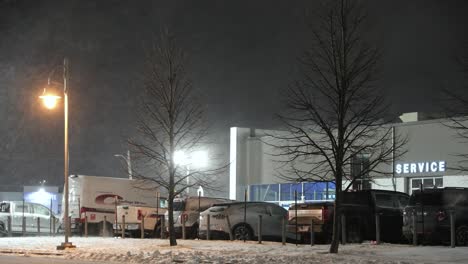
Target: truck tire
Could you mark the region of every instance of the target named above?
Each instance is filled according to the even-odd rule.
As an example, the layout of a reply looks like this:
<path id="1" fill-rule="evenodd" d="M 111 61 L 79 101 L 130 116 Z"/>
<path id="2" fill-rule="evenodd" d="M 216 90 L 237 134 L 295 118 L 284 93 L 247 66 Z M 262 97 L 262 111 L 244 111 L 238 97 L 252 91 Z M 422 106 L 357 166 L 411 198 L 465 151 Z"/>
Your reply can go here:
<path id="1" fill-rule="evenodd" d="M 5 225 L 1 220 L 0 223 L 0 237 L 5 236 L 9 235 L 8 234 L 7 230 L 6 229 Z"/>
<path id="2" fill-rule="evenodd" d="M 161 227 L 159 223 L 157 223 L 154 228 L 153 230 L 152 237 L 153 238 L 161 238 Z"/>
<path id="3" fill-rule="evenodd" d="M 198 223 L 195 223 L 190 229 L 190 233 L 188 234 L 188 238 L 194 239 L 198 237 L 198 233 L 199 229 Z"/>
<path id="4" fill-rule="evenodd" d="M 235 240 L 252 240 L 253 238 L 253 233 L 251 228 L 248 224 L 244 223 L 241 223 L 234 227 L 233 231 L 233 235 Z"/>
<path id="5" fill-rule="evenodd" d="M 459 246 L 467 246 L 468 244 L 468 226 L 464 225 L 462 225 L 457 228 L 455 233 L 456 245 Z"/>
<path id="6" fill-rule="evenodd" d="M 130 237 L 133 238 L 141 238 L 141 231 L 139 230 L 135 230 L 131 232 L 130 233 Z"/>
<path id="7" fill-rule="evenodd" d="M 355 243 L 362 243 L 363 240 L 362 235 L 362 231 L 359 224 L 356 222 L 352 222 L 348 224 L 347 240 L 349 240 L 346 242 Z"/>

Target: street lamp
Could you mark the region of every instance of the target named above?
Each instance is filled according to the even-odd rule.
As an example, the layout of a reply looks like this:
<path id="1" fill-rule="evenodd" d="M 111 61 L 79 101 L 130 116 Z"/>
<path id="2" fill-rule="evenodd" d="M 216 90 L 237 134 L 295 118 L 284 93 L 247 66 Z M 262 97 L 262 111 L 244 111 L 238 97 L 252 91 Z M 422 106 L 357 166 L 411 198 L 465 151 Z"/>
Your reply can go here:
<path id="1" fill-rule="evenodd" d="M 68 183 L 69 165 L 68 135 L 68 91 L 67 87 L 68 83 L 68 62 L 67 58 L 64 58 L 63 67 L 63 86 L 64 108 L 64 202 L 65 204 L 63 221 L 64 223 L 64 233 L 65 241 L 58 246 L 57 247 L 58 250 L 62 250 L 75 247 L 69 240 L 70 223 L 69 222 L 69 187 Z M 49 74 L 48 82 L 48 86 L 44 90 L 43 94 L 39 98 L 43 100 L 45 106 L 49 109 L 53 109 L 57 105 L 57 101 L 61 98 L 60 96 L 51 92 L 50 80 L 50 76 Z"/>
<path id="2" fill-rule="evenodd" d="M 186 167 L 186 183 L 187 185 L 186 192 L 188 196 L 190 193 L 190 166 L 193 165 L 191 166 L 203 167 L 207 165 L 208 157 L 208 155 L 206 151 L 195 151 L 189 154 L 187 154 L 183 151 L 176 151 L 174 154 L 174 161 L 177 165 L 181 165 Z"/>
<path id="3" fill-rule="evenodd" d="M 116 157 L 120 157 L 124 159 L 126 161 L 127 165 L 128 175 L 129 179 L 133 179 L 132 174 L 131 158 L 130 154 L 130 150 L 127 150 L 127 157 L 123 156 L 125 155 L 119 154 L 117 154 L 113 155 Z"/>

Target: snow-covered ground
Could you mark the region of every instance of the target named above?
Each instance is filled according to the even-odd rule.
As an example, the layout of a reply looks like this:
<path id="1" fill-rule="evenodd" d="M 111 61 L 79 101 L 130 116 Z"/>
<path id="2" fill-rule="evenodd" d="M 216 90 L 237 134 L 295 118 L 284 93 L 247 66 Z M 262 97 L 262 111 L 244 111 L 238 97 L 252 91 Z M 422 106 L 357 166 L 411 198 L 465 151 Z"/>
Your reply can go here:
<path id="1" fill-rule="evenodd" d="M 280 243 L 272 242 L 264 242 L 260 245 L 256 242 L 228 241 L 182 240 L 178 240 L 178 246 L 170 247 L 167 240 L 155 239 L 149 239 L 91 238 L 71 237 L 70 241 L 78 247 L 62 251 L 56 250 L 56 246 L 63 242 L 63 237 L 16 237 L 12 238 L 2 237 L 0 241 L 0 254 L 22 254 L 30 256 L 45 256 L 84 260 L 97 260 L 107 262 L 144 263 L 292 263 L 385 263 L 389 264 L 432 263 L 468 263 L 468 255 L 466 247 L 453 248 L 440 246 L 427 246 L 393 245 L 389 244 L 373 245 L 369 243 L 340 245 L 340 254 L 327 254 L 329 245 L 300 245 L 288 244 L 284 246 Z"/>

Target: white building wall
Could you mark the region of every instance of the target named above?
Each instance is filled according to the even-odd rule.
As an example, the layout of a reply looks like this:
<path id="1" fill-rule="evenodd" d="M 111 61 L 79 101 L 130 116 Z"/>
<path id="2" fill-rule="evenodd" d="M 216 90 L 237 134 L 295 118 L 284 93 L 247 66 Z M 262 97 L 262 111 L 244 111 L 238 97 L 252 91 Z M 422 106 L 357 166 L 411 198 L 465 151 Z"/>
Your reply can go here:
<path id="1" fill-rule="evenodd" d="M 246 140 L 246 162 L 247 168 L 246 175 L 248 179 L 248 184 L 258 184 L 263 182 L 263 167 L 264 169 L 263 158 L 264 154 L 263 153 L 262 143 L 259 138 L 255 137 L 251 137 L 249 136 Z"/>
<path id="2" fill-rule="evenodd" d="M 393 167 L 398 164 L 440 161 L 446 162 L 446 170 L 437 172 L 427 171 L 420 173 L 395 173 L 396 191 L 410 193 L 409 187 L 412 178 L 443 177 L 443 187 L 468 187 L 468 174 L 450 169 L 459 165 L 460 157 L 453 154 L 468 154 L 468 145 L 461 143 L 455 131 L 443 124 L 449 120 L 429 120 L 423 121 L 394 124 L 396 134 L 402 137 L 407 137 L 408 143 L 404 146 L 407 151 L 404 156 L 396 158 Z M 281 161 L 284 157 L 271 155 L 277 153 L 274 147 L 268 144 L 268 135 L 282 132 L 245 128 L 231 128 L 230 199 L 243 198 L 243 191 L 246 186 L 254 184 L 273 184 L 287 182 L 278 175 L 288 173 Z M 394 190 L 394 185 L 392 181 L 392 176 L 375 178 L 371 186 L 376 189 Z M 385 172 L 393 172 L 392 164 L 379 166 L 379 169 Z M 347 182 L 344 182 L 344 187 L 347 187 Z"/>
<path id="3" fill-rule="evenodd" d="M 443 179 L 444 183 L 444 187 L 468 187 L 468 175 L 451 175 L 449 176 L 444 176 Z"/>
<path id="4" fill-rule="evenodd" d="M 373 189 L 389 190 L 393 191 L 394 190 L 401 192 L 406 192 L 406 179 L 401 177 L 400 178 L 396 178 L 395 177 L 394 182 L 391 177 L 389 178 L 377 178 L 372 181 L 374 181 L 371 185 L 372 190 Z"/>
<path id="5" fill-rule="evenodd" d="M 231 127 L 230 130 L 230 157 L 229 178 L 229 185 L 230 183 L 229 192 L 229 198 L 234 200 L 236 199 L 237 185 L 237 139 L 238 141 L 237 134 L 237 128 L 235 127 Z"/>

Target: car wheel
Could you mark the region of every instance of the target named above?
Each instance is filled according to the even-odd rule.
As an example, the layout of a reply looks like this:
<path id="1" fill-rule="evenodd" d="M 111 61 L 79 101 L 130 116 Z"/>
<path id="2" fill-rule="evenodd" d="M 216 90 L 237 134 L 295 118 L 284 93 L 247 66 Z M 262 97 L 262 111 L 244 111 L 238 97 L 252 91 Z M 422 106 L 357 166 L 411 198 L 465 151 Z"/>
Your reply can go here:
<path id="1" fill-rule="evenodd" d="M 234 239 L 239 240 L 251 240 L 253 237 L 251 229 L 247 224 L 240 224 L 234 228 L 233 233 Z"/>
<path id="2" fill-rule="evenodd" d="M 7 231 L 3 222 L 0 222 L 0 236 L 5 236 L 7 235 Z"/>
<path id="3" fill-rule="evenodd" d="M 358 223 L 351 223 L 348 228 L 348 233 L 347 242 L 354 243 L 362 243 L 362 236 L 360 227 Z"/>
<path id="4" fill-rule="evenodd" d="M 194 224 L 192 227 L 191 229 L 190 227 L 190 233 L 188 237 L 192 239 L 198 238 L 199 227 L 198 224 Z"/>
<path id="5" fill-rule="evenodd" d="M 155 238 L 161 238 L 161 228 L 160 224 L 158 224 L 154 227 L 152 237 Z"/>
<path id="6" fill-rule="evenodd" d="M 468 244 L 468 226 L 464 225 L 460 226 L 456 229 L 455 240 L 456 238 L 456 245 L 459 246 L 467 246 Z"/>

